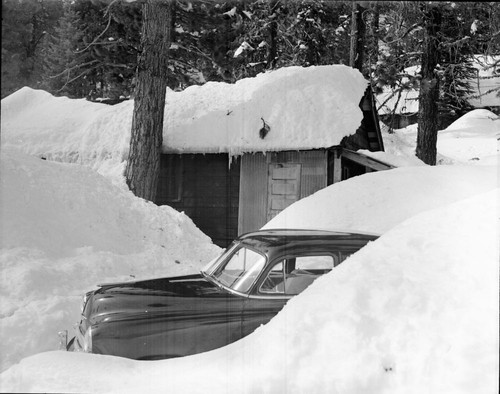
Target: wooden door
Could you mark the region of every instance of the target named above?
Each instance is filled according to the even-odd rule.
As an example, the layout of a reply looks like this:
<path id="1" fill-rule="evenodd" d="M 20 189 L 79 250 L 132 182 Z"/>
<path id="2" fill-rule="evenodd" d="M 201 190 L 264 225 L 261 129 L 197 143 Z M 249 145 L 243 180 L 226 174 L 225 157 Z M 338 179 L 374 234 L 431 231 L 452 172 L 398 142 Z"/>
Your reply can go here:
<path id="1" fill-rule="evenodd" d="M 268 171 L 268 194 L 267 217 L 267 221 L 271 220 L 271 219 L 284 209 L 296 201 L 300 199 L 301 164 L 281 163 L 275 163 L 273 164 L 269 164 Z"/>

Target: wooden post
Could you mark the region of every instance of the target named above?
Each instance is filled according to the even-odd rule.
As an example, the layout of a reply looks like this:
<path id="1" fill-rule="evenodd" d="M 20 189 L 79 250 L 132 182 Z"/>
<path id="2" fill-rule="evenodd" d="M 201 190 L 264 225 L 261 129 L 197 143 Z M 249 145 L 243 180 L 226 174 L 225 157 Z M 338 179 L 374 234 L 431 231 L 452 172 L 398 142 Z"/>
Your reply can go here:
<path id="1" fill-rule="evenodd" d="M 342 164 L 341 166 L 342 148 L 338 148 L 334 150 L 333 155 L 334 153 L 333 170 L 333 174 L 332 183 L 336 183 L 341 181 L 342 179 Z"/>

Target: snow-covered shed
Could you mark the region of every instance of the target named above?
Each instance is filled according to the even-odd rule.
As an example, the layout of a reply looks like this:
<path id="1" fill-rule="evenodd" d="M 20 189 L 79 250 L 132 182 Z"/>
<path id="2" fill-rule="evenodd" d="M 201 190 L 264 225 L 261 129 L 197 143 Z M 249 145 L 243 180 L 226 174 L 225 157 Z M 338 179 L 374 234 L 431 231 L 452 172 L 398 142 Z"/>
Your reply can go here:
<path id="1" fill-rule="evenodd" d="M 238 81 L 234 84 L 210 82 L 200 86 L 192 86 L 181 92 L 167 91 L 160 178 L 156 201 L 158 205 L 167 204 L 186 213 L 202 231 L 211 237 L 216 244 L 224 246 L 239 234 L 259 228 L 286 206 L 330 184 L 369 171 L 386 169 L 390 166 L 360 153 L 356 150 L 383 151 L 383 145 L 372 95 L 367 82 L 357 70 L 341 65 L 283 68 Z M 43 91 L 24 88 L 2 100 L 1 112 L 2 146 L 13 146 L 29 154 L 48 159 L 86 165 L 113 179 L 123 178 L 124 165 L 128 157 L 133 106 L 133 100 L 112 106 L 64 97 L 55 97 Z"/>
<path id="2" fill-rule="evenodd" d="M 476 77 L 468 81 L 471 89 L 471 93 L 468 98 L 469 104 L 475 109 L 486 109 L 491 111 L 496 114 L 500 114 L 500 98 L 498 95 L 500 91 L 500 71 L 498 67 L 500 56 L 495 56 L 475 55 L 472 59 L 472 66 L 476 72 Z M 383 92 L 377 95 L 376 99 L 378 108 L 378 113 L 382 122 L 395 129 L 403 128 L 418 122 L 419 98 L 419 90 L 414 88 L 405 89 L 385 87 Z M 412 66 L 404 69 L 405 74 L 415 76 L 420 73 L 420 66 Z M 408 83 L 408 77 L 403 77 L 402 83 Z M 447 127 L 450 123 L 441 125 Z"/>
<path id="3" fill-rule="evenodd" d="M 391 166 L 355 152 L 359 149 L 382 151 L 383 146 L 372 94 L 367 82 L 357 70 L 344 66 L 318 66 L 306 68 L 296 67 L 285 68 L 239 81 L 235 85 L 212 83 L 186 89 L 179 98 L 170 100 L 167 93 L 167 129 L 156 203 L 169 205 L 184 212 L 219 245 L 225 246 L 238 235 L 258 229 L 287 206 L 335 182 L 370 171 L 387 169 Z"/>

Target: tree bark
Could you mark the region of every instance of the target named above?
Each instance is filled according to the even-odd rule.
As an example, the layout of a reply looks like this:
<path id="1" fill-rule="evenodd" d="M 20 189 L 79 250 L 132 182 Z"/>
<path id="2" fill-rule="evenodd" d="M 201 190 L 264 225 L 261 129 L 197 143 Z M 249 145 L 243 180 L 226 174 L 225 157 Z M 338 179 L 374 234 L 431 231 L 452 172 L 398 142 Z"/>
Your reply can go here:
<path id="1" fill-rule="evenodd" d="M 268 43 L 267 62 L 266 69 L 273 69 L 275 66 L 277 58 L 277 42 L 276 44 L 277 36 L 277 20 L 278 16 L 275 14 L 278 4 L 278 0 L 270 0 L 269 5 L 269 11 L 271 20 L 268 27 Z"/>
<path id="2" fill-rule="evenodd" d="M 151 201 L 155 200 L 159 176 L 160 158 L 163 140 L 163 129 L 167 73 L 168 51 L 171 39 L 172 0 L 146 0 L 143 5 L 142 14 L 141 50 L 139 57 L 136 77 L 137 81 L 134 102 L 134 108 L 131 135 L 129 157 L 125 171 L 126 182 L 132 192 L 137 196 Z"/>
<path id="3" fill-rule="evenodd" d="M 365 22 L 363 18 L 363 13 L 366 9 L 365 7 L 367 2 L 353 2 L 352 20 L 351 31 L 350 54 L 350 67 L 357 68 L 361 73 L 363 68 L 364 56 L 364 45 L 366 29 Z"/>
<path id="4" fill-rule="evenodd" d="M 431 165 L 436 165 L 437 147 L 438 117 L 439 84 L 439 80 L 436 70 L 440 56 L 439 33 L 441 22 L 441 12 L 438 4 L 425 11 L 425 30 L 424 47 L 422 57 L 421 73 L 422 75 L 419 97 L 418 131 L 417 136 L 416 156 L 421 159 L 424 163 Z"/>

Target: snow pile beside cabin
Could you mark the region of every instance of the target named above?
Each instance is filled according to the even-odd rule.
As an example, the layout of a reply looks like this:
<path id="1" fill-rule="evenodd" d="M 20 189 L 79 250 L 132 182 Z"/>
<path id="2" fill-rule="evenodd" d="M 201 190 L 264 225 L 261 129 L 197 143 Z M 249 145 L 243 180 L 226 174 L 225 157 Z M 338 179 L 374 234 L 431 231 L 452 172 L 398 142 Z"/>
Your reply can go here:
<path id="1" fill-rule="evenodd" d="M 273 320 L 249 336 L 224 348 L 184 358 L 146 362 L 108 356 L 62 352 L 46 352 L 23 360 L 0 376 L 1 388 L 7 391 L 64 392 L 109 392 L 244 393 L 394 393 L 488 394 L 498 392 L 498 263 L 498 213 L 498 190 L 416 215 L 400 224 L 352 256 L 332 272 L 320 278 L 300 295 L 291 300 Z M 389 209 L 400 210 L 402 206 L 395 204 Z M 324 206 L 317 204 L 315 209 L 323 210 Z"/>
<path id="2" fill-rule="evenodd" d="M 109 180 L 80 165 L 44 161 L 3 147 L 1 153 L 0 218 L 0 260 L 2 268 L 0 279 L 0 328 L 3 339 L 0 366 L 2 370 L 30 355 L 57 348 L 57 332 L 66 329 L 71 333 L 73 324 L 78 321 L 81 296 L 99 283 L 141 279 L 196 272 L 221 250 L 195 227 L 189 218 L 167 206 L 157 206 L 136 197 L 130 192 L 112 185 Z M 413 215 L 425 210 L 490 190 L 496 186 L 495 169 L 484 166 L 427 167 L 423 166 L 367 174 L 338 183 L 290 206 L 270 224 L 288 217 L 279 227 L 307 226 L 302 220 L 310 219 L 316 227 L 367 231 L 382 233 Z"/>
<path id="3" fill-rule="evenodd" d="M 443 130 L 438 132 L 437 147 L 437 165 L 454 164 L 495 165 L 500 164 L 500 153 L 498 141 L 500 140 L 500 117 L 489 110 L 483 109 L 477 109 L 467 113 Z M 364 150 L 359 151 L 366 155 L 397 166 L 411 166 L 424 164 L 415 155 L 418 127 L 417 123 L 402 129 L 395 130 L 391 133 L 387 132 L 387 128 L 382 127 L 382 133 L 384 141 L 385 152 L 371 152 Z"/>
<path id="4" fill-rule="evenodd" d="M 181 92 L 167 91 L 163 139 L 165 152 L 207 153 L 225 152 L 235 156 L 245 152 L 310 149 L 337 145 L 343 137 L 355 133 L 363 118 L 359 103 L 368 84 L 358 71 L 346 66 L 294 67 L 283 68 L 238 81 L 234 84 L 209 82 L 201 86 L 191 86 Z M 133 107 L 133 101 L 123 102 L 114 106 L 63 97 L 55 97 L 46 92 L 25 87 L 2 100 L 1 110 L 2 146 L 14 146 L 28 154 L 53 160 L 88 165 L 103 174 L 121 176 L 128 154 Z M 259 131 L 267 124 L 269 133 L 262 139 Z"/>
<path id="5" fill-rule="evenodd" d="M 296 202 L 289 208 L 282 211 L 265 225 L 263 229 L 282 228 L 300 228 L 311 229 L 315 228 L 355 230 L 383 234 L 405 219 L 424 211 L 451 203 L 493 189 L 497 183 L 498 170 L 497 166 L 474 166 L 456 165 L 454 166 L 437 166 L 431 170 L 428 166 L 404 167 L 391 170 L 366 174 L 332 185 Z M 318 205 L 326 208 L 323 210 L 317 209 Z"/>
<path id="6" fill-rule="evenodd" d="M 452 161 L 468 162 L 474 164 L 499 164 L 499 155 L 500 125 L 500 117 L 490 111 L 483 109 L 477 109 L 464 115 L 438 134 L 437 148 L 440 154 Z"/>
<path id="7" fill-rule="evenodd" d="M 15 147 L 28 154 L 55 161 L 84 164 L 103 174 L 112 174 L 120 178 L 124 170 L 124 163 L 129 147 L 133 103 L 126 102 L 113 106 L 91 102 L 84 99 L 70 99 L 66 97 L 55 97 L 44 91 L 24 87 L 1 101 L 1 147 Z"/>
<path id="8" fill-rule="evenodd" d="M 136 197 L 130 192 L 111 184 L 109 180 L 84 166 L 46 161 L 2 147 L 0 161 L 0 262 L 1 267 L 0 286 L 0 330 L 2 337 L 0 357 L 0 370 L 4 370 L 21 359 L 32 354 L 58 348 L 57 332 L 66 329 L 72 333 L 72 327 L 79 317 L 81 297 L 99 283 L 134 280 L 196 272 L 221 251 L 193 223 L 187 216 L 167 206 L 159 206 Z"/>

